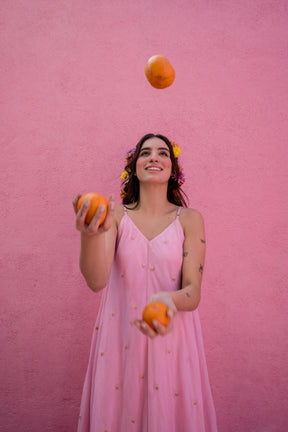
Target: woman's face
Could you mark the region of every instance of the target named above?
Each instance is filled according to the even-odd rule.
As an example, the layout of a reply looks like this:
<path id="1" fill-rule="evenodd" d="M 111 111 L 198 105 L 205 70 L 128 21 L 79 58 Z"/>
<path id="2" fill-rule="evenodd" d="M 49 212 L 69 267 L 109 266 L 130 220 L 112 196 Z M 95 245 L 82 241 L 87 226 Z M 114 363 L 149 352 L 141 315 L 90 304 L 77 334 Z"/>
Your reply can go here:
<path id="1" fill-rule="evenodd" d="M 169 148 L 165 142 L 162 139 L 155 137 L 149 139 L 144 142 L 140 151 L 136 164 L 136 175 L 140 183 L 141 182 L 145 182 L 168 183 L 169 179 L 171 175 L 172 165 Z"/>

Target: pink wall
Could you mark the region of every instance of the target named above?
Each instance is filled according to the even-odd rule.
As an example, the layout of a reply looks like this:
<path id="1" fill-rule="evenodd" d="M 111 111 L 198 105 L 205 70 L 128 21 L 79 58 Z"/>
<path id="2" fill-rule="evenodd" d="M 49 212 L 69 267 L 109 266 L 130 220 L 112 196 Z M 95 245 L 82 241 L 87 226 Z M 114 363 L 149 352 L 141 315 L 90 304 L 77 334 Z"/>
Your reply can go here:
<path id="1" fill-rule="evenodd" d="M 1 125 L 2 156 L 0 161 L 2 226 L 0 239 L 1 273 L 1 430 L 8 432 L 75 432 L 82 388 L 99 297 L 87 289 L 78 269 L 79 235 L 75 230 L 71 201 L 76 192 L 97 191 L 118 196 L 124 154 L 146 132 L 161 132 L 179 143 L 185 156 L 182 160 L 188 177 L 185 190 L 190 195 L 190 204 L 202 212 L 206 221 L 208 251 L 200 310 L 212 388 L 218 415 L 219 432 L 287 432 L 287 239 L 284 235 L 288 212 L 284 183 L 287 166 L 287 65 L 288 8 L 286 0 L 157 1 L 25 0 L 19 2 L 1 1 L 1 75 L 3 110 Z M 176 81 L 167 90 L 155 90 L 145 81 L 144 66 L 149 57 L 157 53 L 167 55 L 176 70 Z"/>

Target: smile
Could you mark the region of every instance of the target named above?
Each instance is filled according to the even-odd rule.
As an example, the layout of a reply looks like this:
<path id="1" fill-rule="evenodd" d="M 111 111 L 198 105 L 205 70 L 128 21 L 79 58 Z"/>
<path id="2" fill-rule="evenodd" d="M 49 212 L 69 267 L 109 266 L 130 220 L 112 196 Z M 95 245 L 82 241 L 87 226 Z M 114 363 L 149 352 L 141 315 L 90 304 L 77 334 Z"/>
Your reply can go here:
<path id="1" fill-rule="evenodd" d="M 162 169 L 158 167 L 147 167 L 146 170 L 151 171 L 161 171 Z"/>

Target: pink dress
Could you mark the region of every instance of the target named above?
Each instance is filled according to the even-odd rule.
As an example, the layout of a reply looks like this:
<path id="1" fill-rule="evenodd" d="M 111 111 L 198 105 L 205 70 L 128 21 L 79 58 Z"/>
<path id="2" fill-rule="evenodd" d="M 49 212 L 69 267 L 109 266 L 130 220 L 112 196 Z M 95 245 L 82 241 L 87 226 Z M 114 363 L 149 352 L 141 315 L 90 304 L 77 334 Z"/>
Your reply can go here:
<path id="1" fill-rule="evenodd" d="M 78 427 L 79 432 L 217 432 L 216 419 L 207 370 L 198 311 L 188 312 L 178 312 L 174 319 L 173 331 L 164 337 L 159 336 L 152 340 L 143 335 L 130 321 L 142 317 L 142 311 L 151 295 L 160 291 L 171 291 L 180 289 L 184 234 L 179 219 L 180 207 L 176 219 L 161 233 L 150 241 L 146 238 L 132 221 L 125 210 L 124 215 L 119 225 L 115 255 L 108 284 L 104 289 L 101 303 L 93 335 L 89 363 L 84 385 Z"/>

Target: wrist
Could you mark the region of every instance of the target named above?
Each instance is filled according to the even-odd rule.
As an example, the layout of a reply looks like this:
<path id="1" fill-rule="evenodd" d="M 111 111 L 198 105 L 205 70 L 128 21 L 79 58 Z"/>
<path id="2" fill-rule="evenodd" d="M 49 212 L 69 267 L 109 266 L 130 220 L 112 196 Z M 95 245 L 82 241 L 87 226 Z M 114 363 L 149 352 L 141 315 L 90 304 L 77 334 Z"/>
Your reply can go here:
<path id="1" fill-rule="evenodd" d="M 81 239 L 83 239 L 85 241 L 93 240 L 94 239 L 105 238 L 105 232 L 98 232 L 94 233 L 84 232 L 82 230 L 81 235 Z"/>

